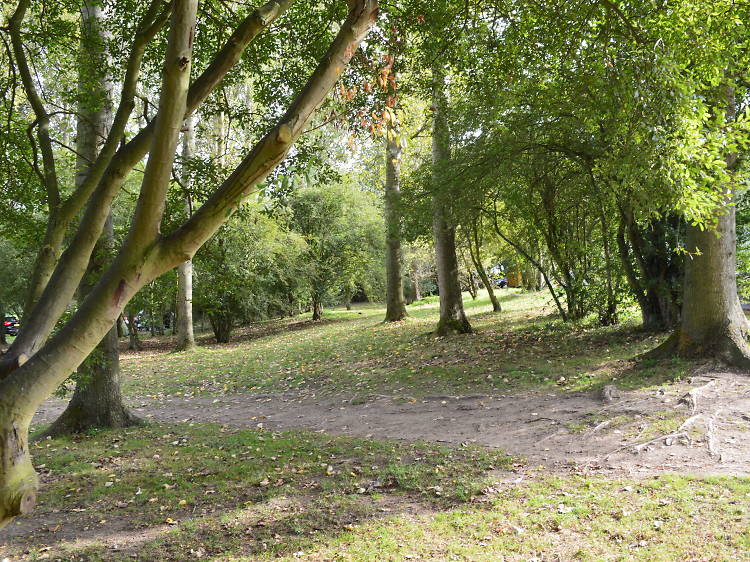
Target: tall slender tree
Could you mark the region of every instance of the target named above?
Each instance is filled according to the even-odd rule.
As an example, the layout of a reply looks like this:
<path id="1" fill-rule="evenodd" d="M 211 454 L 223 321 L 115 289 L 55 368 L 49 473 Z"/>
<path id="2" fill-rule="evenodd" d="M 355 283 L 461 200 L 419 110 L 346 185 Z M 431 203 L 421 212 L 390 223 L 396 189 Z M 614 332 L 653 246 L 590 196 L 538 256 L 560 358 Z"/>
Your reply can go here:
<path id="1" fill-rule="evenodd" d="M 403 255 L 401 244 L 400 195 L 400 165 L 402 148 L 393 127 L 389 125 L 387 129 L 385 157 L 386 172 L 384 200 L 385 204 L 386 240 L 386 309 L 385 322 L 402 321 L 407 316 L 404 292 L 403 273 L 402 269 Z"/>
<path id="2" fill-rule="evenodd" d="M 193 320 L 193 259 L 187 259 L 178 266 L 177 318 L 177 337 L 176 350 L 181 351 L 189 350 L 195 347 L 195 342 Z M 193 155 L 195 143 L 194 138 L 194 115 L 190 115 L 185 121 L 182 144 L 183 178 L 183 187 L 185 191 L 184 202 L 186 215 L 190 216 L 192 209 L 189 173 L 186 172 L 186 164 Z"/>
<path id="3" fill-rule="evenodd" d="M 433 214 L 432 220 L 440 303 L 440 315 L 436 333 L 441 336 L 456 333 L 471 333 L 472 329 L 464 311 L 459 276 L 459 269 L 456 251 L 456 232 L 451 213 L 449 198 L 444 195 L 442 188 L 443 178 L 441 174 L 450 160 L 450 141 L 448 121 L 446 113 L 447 109 L 446 82 L 445 71 L 440 62 L 436 62 L 432 69 L 432 110 L 433 114 L 432 153 Z"/>
<path id="4" fill-rule="evenodd" d="M 106 71 L 109 66 L 104 45 L 106 40 L 103 24 L 103 11 L 100 4 L 86 0 L 81 8 L 81 42 L 78 69 L 79 74 L 76 143 L 76 173 L 75 184 L 78 188 L 85 182 L 91 165 L 95 160 L 111 125 L 112 113 L 111 93 L 112 83 Z M 125 427 L 138 422 L 124 405 L 119 380 L 120 373 L 117 325 L 115 323 L 87 359 L 79 366 L 72 397 L 63 413 L 43 434 L 55 435 L 85 431 L 92 428 L 105 427 Z M 83 299 L 91 291 L 110 258 L 114 249 L 113 219 L 110 211 L 97 248 L 91 257 L 88 269 L 79 289 L 79 299 Z"/>

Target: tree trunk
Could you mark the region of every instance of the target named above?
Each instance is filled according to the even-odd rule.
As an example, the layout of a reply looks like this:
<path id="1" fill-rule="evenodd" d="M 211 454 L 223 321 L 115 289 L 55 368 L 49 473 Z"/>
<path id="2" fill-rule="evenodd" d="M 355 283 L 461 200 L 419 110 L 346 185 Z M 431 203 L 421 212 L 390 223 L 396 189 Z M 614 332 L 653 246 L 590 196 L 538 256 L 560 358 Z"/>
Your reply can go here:
<path id="1" fill-rule="evenodd" d="M 229 343 L 233 327 L 233 318 L 231 314 L 225 313 L 215 313 L 213 314 L 209 314 L 209 318 L 217 343 Z"/>
<path id="2" fill-rule="evenodd" d="M 456 252 L 455 228 L 452 224 L 447 197 L 441 193 L 439 178 L 446 163 L 450 157 L 450 141 L 446 111 L 445 78 L 444 69 L 437 62 L 433 67 L 432 103 L 433 117 L 432 152 L 433 182 L 434 186 L 432 223 L 436 260 L 440 306 L 440 317 L 436 331 L 439 336 L 457 333 L 471 333 L 472 329 L 464 311 L 459 278 L 459 270 Z"/>
<path id="3" fill-rule="evenodd" d="M 620 208 L 620 223 L 617 234 L 619 253 L 628 284 L 638 303 L 640 309 L 644 328 L 648 330 L 661 331 L 673 328 L 679 320 L 684 274 L 684 259 L 673 250 L 679 243 L 679 230 L 684 221 L 675 215 L 653 218 L 644 226 L 638 225 L 633 217 L 632 211 L 625 205 Z M 637 265 L 637 270 L 633 265 L 633 260 Z"/>
<path id="4" fill-rule="evenodd" d="M 479 237 L 479 227 L 478 220 L 473 220 L 472 227 L 469 236 L 469 254 L 473 264 L 487 292 L 493 307 L 493 312 L 501 312 L 502 308 L 495 294 L 493 285 L 482 263 L 481 254 L 481 245 Z"/>
<path id="5" fill-rule="evenodd" d="M 750 351 L 747 344 L 748 324 L 739 300 L 736 279 L 736 231 L 734 198 L 730 193 L 724 206 L 716 212 L 716 229 L 705 229 L 689 224 L 686 228 L 686 248 L 688 255 L 685 265 L 682 313 L 679 329 L 662 345 L 654 352 L 661 353 L 675 349 L 680 356 L 692 359 L 717 359 L 730 365 L 746 369 L 750 368 Z M 727 121 L 732 122 L 736 117 L 736 102 L 733 88 L 726 87 Z M 730 182 L 734 184 L 734 173 L 738 160 L 737 153 L 729 153 L 726 158 L 726 167 L 730 176 Z M 734 185 L 728 185 L 726 189 L 734 191 Z"/>
<path id="6" fill-rule="evenodd" d="M 3 306 L 0 306 L 0 344 L 7 345 L 6 331 L 4 323 L 5 319 L 5 310 Z"/>
<path id="7" fill-rule="evenodd" d="M 400 169 L 401 147 L 395 136 L 395 131 L 389 126 L 386 138 L 386 176 L 384 201 L 385 205 L 386 240 L 386 270 L 387 292 L 387 306 L 385 318 L 386 322 L 400 321 L 407 317 L 404 293 L 402 267 L 401 228 L 400 213 Z"/>
<path id="8" fill-rule="evenodd" d="M 467 272 L 468 278 L 468 290 L 473 301 L 478 298 L 478 285 L 472 269 L 464 259 L 464 264 Z"/>
<path id="9" fill-rule="evenodd" d="M 410 273 L 413 287 L 414 295 L 414 300 L 418 301 L 422 299 L 421 284 L 421 278 L 419 274 L 419 270 L 417 261 L 415 258 L 411 263 L 411 269 Z"/>
<path id="10" fill-rule="evenodd" d="M 177 335 L 176 351 L 182 351 L 193 349 L 196 345 L 194 335 L 192 301 L 193 264 L 191 258 L 178 265 L 177 323 L 176 327 Z M 183 137 L 182 156 L 184 162 L 192 157 L 194 149 L 194 131 L 193 116 L 186 119 Z M 186 190 L 189 186 L 189 178 L 187 173 L 183 173 L 183 183 L 186 189 L 185 198 L 185 209 L 188 216 L 192 213 L 190 197 L 190 192 Z"/>
<path id="11" fill-rule="evenodd" d="M 119 384 L 119 356 L 117 322 L 116 321 L 104 338 L 79 368 L 73 397 L 60 417 L 45 431 L 45 435 L 58 435 L 104 427 L 125 427 L 135 422 L 135 418 L 128 412 L 123 402 Z M 77 164 L 76 185 L 80 186 L 86 179 L 88 170 L 99 152 L 100 139 L 107 138 L 107 130 L 111 122 L 110 81 L 102 72 L 106 65 L 103 54 L 103 43 L 106 39 L 101 28 L 101 9 L 98 5 L 86 2 L 81 9 L 82 19 L 81 60 L 87 60 L 86 64 L 81 63 L 81 74 L 79 85 L 80 102 L 77 129 Z M 110 213 L 97 251 L 93 253 L 87 274 L 81 283 L 80 294 L 81 301 L 93 289 L 102 271 L 108 263 L 114 244 L 114 235 L 112 217 Z"/>
<path id="12" fill-rule="evenodd" d="M 314 292 L 312 299 L 312 321 L 319 321 L 322 319 L 323 309 L 321 300 L 318 294 Z"/>
<path id="13" fill-rule="evenodd" d="M 125 407 L 121 393 L 117 329 L 113 326 L 99 345 L 79 368 L 74 393 L 66 409 L 56 421 L 40 437 L 83 432 L 93 428 L 121 428 L 141 423 L 140 419 L 135 416 Z"/>
<path id="14" fill-rule="evenodd" d="M 750 356 L 746 341 L 747 323 L 739 301 L 736 282 L 736 251 L 735 206 L 729 201 L 719 218 L 716 230 L 704 229 L 688 224 L 686 231 L 686 248 L 689 253 L 685 266 L 684 293 L 681 322 L 676 339 L 677 351 L 681 356 L 689 358 L 717 358 L 730 364 L 747 368 L 750 364 Z"/>

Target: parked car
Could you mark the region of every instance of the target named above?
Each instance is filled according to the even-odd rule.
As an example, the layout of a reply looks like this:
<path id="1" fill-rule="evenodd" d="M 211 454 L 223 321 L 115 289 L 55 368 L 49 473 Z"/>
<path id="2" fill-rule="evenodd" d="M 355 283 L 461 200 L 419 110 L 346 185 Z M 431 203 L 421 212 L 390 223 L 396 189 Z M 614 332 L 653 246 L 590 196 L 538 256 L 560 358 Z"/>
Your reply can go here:
<path id="1" fill-rule="evenodd" d="M 12 316 L 5 316 L 3 323 L 3 327 L 5 334 L 13 336 L 17 336 L 20 327 L 20 323 L 16 317 Z"/>

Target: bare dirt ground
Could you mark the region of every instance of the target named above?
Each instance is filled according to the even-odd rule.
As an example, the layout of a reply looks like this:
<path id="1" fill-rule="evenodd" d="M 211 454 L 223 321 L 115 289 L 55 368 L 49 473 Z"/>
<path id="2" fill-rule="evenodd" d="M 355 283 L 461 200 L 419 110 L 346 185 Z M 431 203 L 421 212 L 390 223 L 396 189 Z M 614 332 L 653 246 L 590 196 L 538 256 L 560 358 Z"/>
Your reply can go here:
<path id="1" fill-rule="evenodd" d="M 532 391 L 457 396 L 439 395 L 419 397 L 375 395 L 366 401 L 343 394 L 320 396 L 310 393 L 243 394 L 209 397 L 137 399 L 129 404 L 137 414 L 148 420 L 166 422 L 209 422 L 231 426 L 278 430 L 305 429 L 379 439 L 428 440 L 458 445 L 471 442 L 497 448 L 526 459 L 530 468 L 542 466 L 548 471 L 600 472 L 634 476 L 665 472 L 750 475 L 750 449 L 746 445 L 750 432 L 750 376 L 703 367 L 685 381 L 642 390 L 626 391 L 606 386 L 603 392 L 575 393 Z M 64 408 L 64 400 L 49 400 L 37 413 L 34 424 L 50 423 Z"/>
<path id="2" fill-rule="evenodd" d="M 540 473 L 563 473 L 638 478 L 664 473 L 684 473 L 696 475 L 750 475 L 750 449 L 745 445 L 750 434 L 750 376 L 704 367 L 684 381 L 630 392 L 607 386 L 602 392 L 582 393 L 531 391 L 456 396 L 440 395 L 419 397 L 375 395 L 366 400 L 350 395 L 316 395 L 311 392 L 229 395 L 218 397 L 131 399 L 130 406 L 139 415 L 150 421 L 194 423 L 209 422 L 228 426 L 274 430 L 303 429 L 380 439 L 427 440 L 457 445 L 472 443 L 498 448 L 527 460 L 512 472 L 500 471 L 493 475 L 500 485 L 515 485 Z M 139 544 L 166 531 L 161 528 L 134 531 L 127 520 L 113 521 L 106 535 L 79 514 L 50 514 L 32 518 L 3 531 L 3 538 L 12 544 L 19 539 L 46 544 L 54 530 L 55 541 L 68 540 L 83 544 L 98 540 L 114 551 L 137 553 Z M 65 407 L 64 400 L 48 400 L 36 414 L 35 425 L 51 422 Z"/>

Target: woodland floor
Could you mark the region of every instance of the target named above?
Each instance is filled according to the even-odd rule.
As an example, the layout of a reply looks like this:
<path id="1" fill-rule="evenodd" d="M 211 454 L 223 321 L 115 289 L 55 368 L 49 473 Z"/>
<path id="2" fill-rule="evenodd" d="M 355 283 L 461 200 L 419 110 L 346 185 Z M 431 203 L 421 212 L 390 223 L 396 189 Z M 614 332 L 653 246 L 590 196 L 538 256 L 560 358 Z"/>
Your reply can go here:
<path id="1" fill-rule="evenodd" d="M 632 319 L 610 328 L 564 325 L 551 316 L 546 295 L 504 291 L 502 314 L 489 314 L 487 299 L 466 303 L 478 334 L 441 339 L 429 335 L 437 304 L 427 301 L 410 307 L 411 320 L 395 325 L 381 324 L 382 310 L 371 306 L 333 313 L 320 325 L 301 319 L 268 322 L 240 331 L 230 345 L 206 345 L 191 353 L 170 353 L 169 338 L 146 340 L 143 352 L 123 354 L 124 387 L 131 408 L 150 423 L 146 427 L 36 443 L 33 451 L 44 481 L 39 509 L 0 532 L 0 555 L 14 559 L 156 559 L 469 560 L 744 560 L 750 558 L 747 504 L 750 493 L 750 377 L 682 362 L 634 362 L 632 358 L 660 341 L 661 336 L 640 332 Z M 60 398 L 47 401 L 34 418 L 38 427 L 52 421 L 66 403 Z"/>

